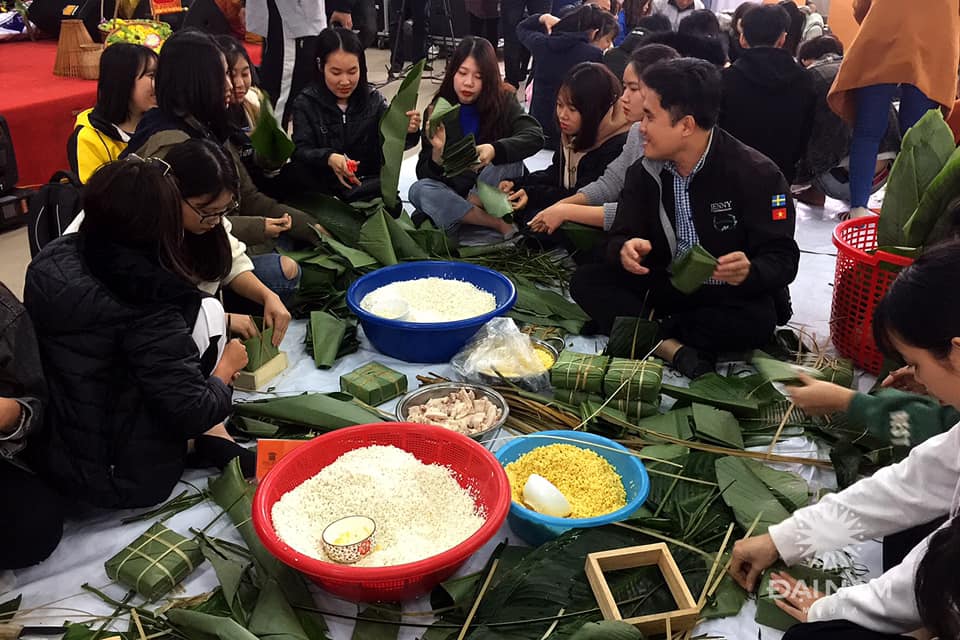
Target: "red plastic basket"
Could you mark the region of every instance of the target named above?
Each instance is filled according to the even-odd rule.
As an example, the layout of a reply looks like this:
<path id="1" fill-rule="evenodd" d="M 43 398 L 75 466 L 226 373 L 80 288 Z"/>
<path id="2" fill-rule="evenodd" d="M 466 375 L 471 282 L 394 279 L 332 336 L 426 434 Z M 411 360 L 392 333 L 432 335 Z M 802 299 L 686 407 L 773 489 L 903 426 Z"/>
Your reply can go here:
<path id="1" fill-rule="evenodd" d="M 318 437 L 287 455 L 265 477 L 254 495 L 252 519 L 255 529 L 266 548 L 284 563 L 300 571 L 329 592 L 354 601 L 401 601 L 424 594 L 449 577 L 472 555 L 496 534 L 507 516 L 511 499 L 509 482 L 501 465 L 482 445 L 464 436 L 440 427 L 408 423 L 380 423 L 344 428 Z M 409 451 L 425 464 L 437 463 L 449 467 L 455 474 L 460 484 L 475 496 L 477 504 L 486 510 L 487 520 L 472 536 L 454 548 L 417 562 L 386 567 L 357 567 L 324 562 L 298 553 L 277 536 L 272 523 L 272 506 L 285 494 L 333 462 L 345 452 L 370 445 L 390 445 Z"/>
<path id="2" fill-rule="evenodd" d="M 910 258 L 878 250 L 877 227 L 879 216 L 871 216 L 849 220 L 839 224 L 833 234 L 833 242 L 838 250 L 830 325 L 833 343 L 839 353 L 852 359 L 855 365 L 875 375 L 881 372 L 883 364 L 883 356 L 877 348 L 872 331 L 872 320 L 876 306 L 900 271 L 914 261 Z"/>

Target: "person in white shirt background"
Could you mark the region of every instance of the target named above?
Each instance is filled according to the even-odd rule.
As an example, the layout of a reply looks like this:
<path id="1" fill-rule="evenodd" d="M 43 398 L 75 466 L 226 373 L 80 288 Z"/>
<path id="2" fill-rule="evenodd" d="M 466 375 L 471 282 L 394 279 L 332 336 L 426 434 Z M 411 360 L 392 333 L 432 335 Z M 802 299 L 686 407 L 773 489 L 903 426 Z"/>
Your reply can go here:
<path id="1" fill-rule="evenodd" d="M 790 628 L 783 640 L 883 640 L 924 628 L 943 639 L 960 637 L 960 612 L 957 608 L 955 563 L 948 561 L 956 548 L 960 525 L 956 517 L 960 504 L 960 424 L 916 447 L 906 459 L 794 513 L 790 518 L 769 528 L 769 533 L 739 541 L 734 547 L 730 573 L 741 586 L 753 591 L 763 571 L 781 559 L 789 566 L 836 548 L 902 532 L 948 515 L 947 523 L 912 549 L 904 558 L 878 578 L 825 595 L 783 574 L 774 574 L 772 582 L 781 595 L 776 605 L 805 624 Z M 915 369 L 915 375 L 932 396 L 949 405 L 960 408 L 960 304 L 953 292 L 956 272 L 960 271 L 960 243 L 952 242 L 931 249 L 900 274 L 878 306 L 873 321 L 874 337 L 888 355 L 898 354 Z M 847 541 L 837 534 L 841 522 L 852 522 Z"/>

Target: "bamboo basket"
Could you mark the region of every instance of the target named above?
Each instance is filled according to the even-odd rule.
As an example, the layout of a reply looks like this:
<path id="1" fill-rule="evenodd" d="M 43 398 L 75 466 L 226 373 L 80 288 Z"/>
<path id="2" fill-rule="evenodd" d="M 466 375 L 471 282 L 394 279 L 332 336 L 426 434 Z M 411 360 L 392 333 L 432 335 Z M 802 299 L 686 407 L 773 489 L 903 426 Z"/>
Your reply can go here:
<path id="1" fill-rule="evenodd" d="M 64 20 L 61 24 L 61 30 L 58 43 L 54 71 L 55 75 L 70 77 L 81 77 L 81 65 L 82 45 L 94 43 L 82 20 Z"/>
<path id="2" fill-rule="evenodd" d="M 80 63 L 80 77 L 87 80 L 99 80 L 99 71 L 100 59 L 104 48 L 102 44 L 96 43 L 91 44 L 85 44 L 81 45 Z"/>

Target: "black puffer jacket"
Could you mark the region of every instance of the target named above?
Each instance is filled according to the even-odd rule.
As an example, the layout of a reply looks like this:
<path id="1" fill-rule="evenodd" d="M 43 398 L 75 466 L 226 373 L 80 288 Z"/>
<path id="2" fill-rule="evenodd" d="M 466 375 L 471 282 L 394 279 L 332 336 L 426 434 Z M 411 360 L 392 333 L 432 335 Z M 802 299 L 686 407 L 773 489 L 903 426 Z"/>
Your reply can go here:
<path id="1" fill-rule="evenodd" d="M 316 180 L 326 184 L 341 185 L 327 163 L 331 154 L 339 153 L 359 162 L 357 176 L 362 179 L 379 177 L 382 164 L 382 148 L 378 124 L 387 109 L 387 103 L 383 95 L 377 90 L 370 90 L 364 96 L 359 89 L 350 97 L 346 112 L 340 109 L 333 94 L 324 86 L 313 82 L 293 101 L 293 140 L 296 146 L 292 162 L 297 165 L 299 175 L 310 176 L 311 182 L 303 186 L 309 189 L 316 189 Z M 407 135 L 406 148 L 415 146 L 419 138 L 419 131 Z"/>
<path id="2" fill-rule="evenodd" d="M 82 233 L 65 235 L 46 246 L 30 265 L 26 275 L 24 302 L 36 328 L 42 364 L 47 376 L 49 395 L 44 428 L 26 451 L 32 466 L 68 496 L 100 507 L 143 507 L 166 499 L 183 472 L 187 442 L 225 419 L 231 408 L 231 389 L 219 379 L 202 374 L 199 352 L 191 336 L 203 295 L 197 288 L 161 269 L 155 257 L 111 244 L 94 242 Z"/>

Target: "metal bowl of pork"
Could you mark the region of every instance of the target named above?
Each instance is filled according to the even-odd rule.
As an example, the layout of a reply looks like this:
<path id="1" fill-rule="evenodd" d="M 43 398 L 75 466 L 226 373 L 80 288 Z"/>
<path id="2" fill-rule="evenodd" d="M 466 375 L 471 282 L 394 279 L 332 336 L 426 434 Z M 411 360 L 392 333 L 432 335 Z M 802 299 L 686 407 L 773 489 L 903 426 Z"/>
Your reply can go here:
<path id="1" fill-rule="evenodd" d="M 447 382 L 423 386 L 406 394 L 398 401 L 395 411 L 397 419 L 401 422 L 409 422 L 408 415 L 411 407 L 423 405 L 431 400 L 445 397 L 462 389 L 473 391 L 476 398 L 485 397 L 500 410 L 500 417 L 492 426 L 480 432 L 464 434 L 482 444 L 489 450 L 498 437 L 509 415 L 509 406 L 502 395 L 488 386 L 466 382 Z"/>

